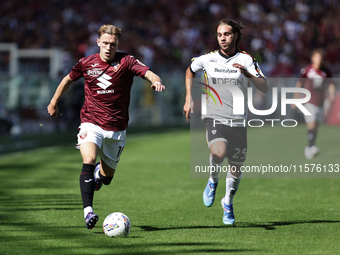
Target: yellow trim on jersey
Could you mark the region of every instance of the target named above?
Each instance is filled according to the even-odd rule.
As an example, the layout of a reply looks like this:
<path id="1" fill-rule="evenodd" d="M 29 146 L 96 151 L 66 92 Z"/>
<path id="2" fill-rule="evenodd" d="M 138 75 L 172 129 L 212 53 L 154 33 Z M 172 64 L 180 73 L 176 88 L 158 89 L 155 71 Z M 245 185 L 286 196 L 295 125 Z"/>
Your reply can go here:
<path id="1" fill-rule="evenodd" d="M 204 77 L 203 75 L 204 83 L 208 85 L 209 85 L 209 82 L 208 77 L 206 72 L 204 70 Z M 207 104 L 209 100 L 209 95 L 210 94 L 206 93 L 206 100 Z M 206 86 L 205 85 L 205 89 L 210 91 L 210 89 Z"/>
<path id="2" fill-rule="evenodd" d="M 201 55 L 201 56 L 204 55 L 211 54 L 216 52 L 220 50 L 215 50 Z M 191 59 L 191 63 L 195 58 L 197 57 L 194 57 Z"/>
<path id="3" fill-rule="evenodd" d="M 255 67 L 255 69 L 262 78 L 263 76 L 261 74 L 261 73 L 257 64 L 258 63 L 256 59 L 250 54 L 245 51 L 238 51 L 241 53 L 245 54 L 249 56 L 253 59 Z"/>

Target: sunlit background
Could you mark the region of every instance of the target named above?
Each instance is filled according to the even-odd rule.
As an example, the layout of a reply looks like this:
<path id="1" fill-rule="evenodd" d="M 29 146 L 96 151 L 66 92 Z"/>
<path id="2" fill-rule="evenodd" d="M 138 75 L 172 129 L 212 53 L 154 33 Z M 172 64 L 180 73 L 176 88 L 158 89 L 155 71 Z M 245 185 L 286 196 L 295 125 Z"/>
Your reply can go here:
<path id="1" fill-rule="evenodd" d="M 182 114 L 184 100 L 184 71 L 190 65 L 191 58 L 217 49 L 215 34 L 216 24 L 219 20 L 226 17 L 239 21 L 246 27 L 243 31 L 244 37 L 239 48 L 252 54 L 259 62 L 263 72 L 268 77 L 298 77 L 300 69 L 310 62 L 310 53 L 315 48 L 324 48 L 326 55 L 326 64 L 335 77 L 339 77 L 340 63 L 340 30 L 339 1 L 330 0 L 318 1 L 309 0 L 287 1 L 282 0 L 268 1 L 255 0 L 249 1 L 195 0 L 154 1 L 150 0 L 119 0 L 111 1 L 79 0 L 69 1 L 51 0 L 47 1 L 39 0 L 3 0 L 0 4 L 1 13 L 0 18 L 0 135 L 13 137 L 25 134 L 35 134 L 74 130 L 79 125 L 79 111 L 83 102 L 83 79 L 77 81 L 63 97 L 59 104 L 60 116 L 55 120 L 48 116 L 46 108 L 59 82 L 80 58 L 98 52 L 96 41 L 98 28 L 103 24 L 113 24 L 122 28 L 123 34 L 120 49 L 136 56 L 160 76 L 167 88 L 164 94 L 155 94 L 143 79 L 135 78 L 130 109 L 130 127 L 175 126 L 187 125 Z"/>

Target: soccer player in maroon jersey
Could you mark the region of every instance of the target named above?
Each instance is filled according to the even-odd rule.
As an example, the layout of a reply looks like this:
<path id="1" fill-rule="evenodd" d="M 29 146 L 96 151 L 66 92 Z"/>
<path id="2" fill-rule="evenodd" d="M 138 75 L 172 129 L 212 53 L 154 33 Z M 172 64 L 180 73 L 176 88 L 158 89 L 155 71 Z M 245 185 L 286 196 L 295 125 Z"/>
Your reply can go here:
<path id="1" fill-rule="evenodd" d="M 324 113 L 323 108 L 325 97 L 325 91 L 328 84 L 328 99 L 330 104 L 334 103 L 336 89 L 335 85 L 331 79 L 332 75 L 330 71 L 323 65 L 324 54 L 322 49 L 314 49 L 311 55 L 311 64 L 301 69 L 301 73 L 300 77 L 295 86 L 299 88 L 303 87 L 310 91 L 311 95 L 311 98 L 308 103 L 305 104 L 306 109 L 312 114 L 310 115 L 305 115 L 305 120 L 308 132 L 307 136 L 308 142 L 308 146 L 306 146 L 304 151 L 306 159 L 311 159 L 316 156 L 319 152 L 319 148 L 315 146 L 315 142 L 318 129 L 318 124 L 323 121 L 323 117 Z M 292 103 L 292 109 L 295 110 L 296 109 L 296 105 Z M 295 94 L 293 98 L 297 98 L 299 94 Z M 325 107 L 329 109 L 329 105 Z"/>
<path id="2" fill-rule="evenodd" d="M 60 98 L 69 88 L 72 83 L 82 77 L 85 79 L 84 89 L 85 97 L 85 101 L 80 114 L 81 124 L 79 128 L 78 139 L 78 144 L 83 161 L 82 170 L 80 176 L 80 187 L 84 210 L 85 225 L 88 229 L 92 229 L 95 225 L 99 218 L 93 211 L 93 203 L 94 191 L 99 189 L 102 184 L 109 185 L 114 175 L 117 165 L 126 142 L 126 130 L 129 118 L 128 113 L 128 109 L 130 101 L 130 92 L 134 76 L 143 77 L 151 82 L 151 88 L 158 92 L 164 91 L 165 87 L 162 82 L 159 76 L 154 73 L 140 61 L 131 55 L 121 52 L 117 52 L 121 36 L 121 29 L 112 25 L 102 25 L 98 31 L 99 36 L 97 40 L 100 52 L 80 59 L 77 64 L 73 67 L 70 73 L 64 77 L 58 86 L 54 95 L 47 108 L 49 114 L 53 117 L 57 117 L 58 113 L 57 103 Z M 100 162 L 96 164 L 97 155 L 100 159 Z"/>

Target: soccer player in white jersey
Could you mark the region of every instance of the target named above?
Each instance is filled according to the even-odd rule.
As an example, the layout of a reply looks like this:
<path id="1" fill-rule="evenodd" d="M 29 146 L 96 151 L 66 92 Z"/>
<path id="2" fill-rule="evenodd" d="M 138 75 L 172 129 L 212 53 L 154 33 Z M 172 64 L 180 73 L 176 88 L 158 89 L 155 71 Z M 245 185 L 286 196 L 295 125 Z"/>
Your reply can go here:
<path id="1" fill-rule="evenodd" d="M 185 85 L 186 87 L 186 99 L 183 110 L 183 113 L 188 121 L 193 110 L 192 92 L 193 80 L 194 76 L 199 72 L 204 71 L 207 87 L 217 92 L 221 100 L 221 106 L 216 106 L 212 100 L 208 101 L 206 114 L 202 115 L 205 127 L 208 146 L 210 150 L 209 160 L 210 166 L 216 167 L 221 165 L 226 157 L 228 159 L 230 172 L 228 172 L 226 180 L 226 192 L 224 197 L 221 202 L 224 211 L 223 216 L 223 223 L 227 225 L 234 225 L 235 219 L 233 211 L 233 199 L 235 194 L 238 189 L 242 174 L 240 170 L 245 160 L 247 152 L 247 130 L 246 126 L 247 112 L 247 88 L 251 83 L 260 91 L 266 93 L 268 90 L 266 79 L 254 58 L 245 52 L 240 51 L 238 46 L 242 36 L 241 30 L 243 26 L 230 19 L 222 19 L 217 25 L 217 39 L 220 49 L 217 51 L 194 58 L 190 66 L 186 71 Z M 213 204 L 219 179 L 217 171 L 211 171 L 208 182 L 203 193 L 203 201 L 205 206 L 209 207 Z M 244 102 L 244 114 L 234 114 L 233 105 L 238 98 L 233 96 L 240 92 L 242 91 Z"/>

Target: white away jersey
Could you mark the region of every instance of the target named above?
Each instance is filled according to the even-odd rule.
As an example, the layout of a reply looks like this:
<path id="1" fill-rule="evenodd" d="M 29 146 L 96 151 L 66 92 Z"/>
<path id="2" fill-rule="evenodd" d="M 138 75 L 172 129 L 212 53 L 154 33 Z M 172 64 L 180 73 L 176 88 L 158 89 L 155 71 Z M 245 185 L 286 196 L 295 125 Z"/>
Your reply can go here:
<path id="1" fill-rule="evenodd" d="M 238 68 L 233 67 L 232 64 L 237 63 L 245 67 L 245 68 L 252 76 L 265 78 L 256 60 L 250 55 L 243 51 L 239 51 L 231 56 L 227 56 L 218 50 L 193 59 L 190 68 L 193 73 L 204 71 L 206 85 L 202 84 L 197 84 L 207 92 L 206 107 L 206 112 L 202 114 L 202 119 L 207 118 L 226 120 L 231 120 L 232 124 L 228 121 L 223 123 L 232 126 L 245 126 L 244 121 L 246 121 L 248 109 L 247 104 L 247 89 L 250 84 L 250 79 L 241 74 Z"/>

